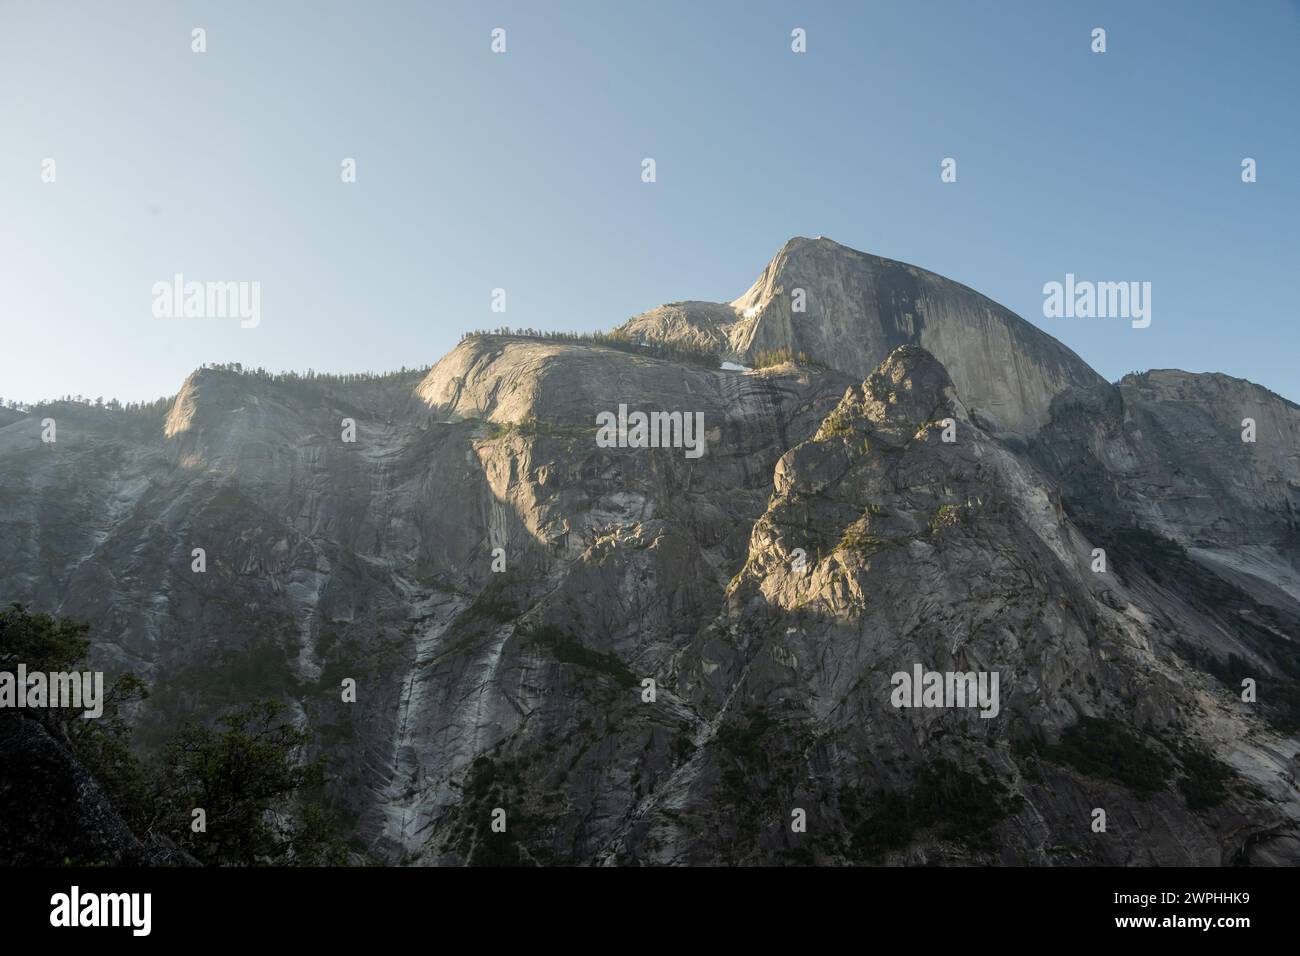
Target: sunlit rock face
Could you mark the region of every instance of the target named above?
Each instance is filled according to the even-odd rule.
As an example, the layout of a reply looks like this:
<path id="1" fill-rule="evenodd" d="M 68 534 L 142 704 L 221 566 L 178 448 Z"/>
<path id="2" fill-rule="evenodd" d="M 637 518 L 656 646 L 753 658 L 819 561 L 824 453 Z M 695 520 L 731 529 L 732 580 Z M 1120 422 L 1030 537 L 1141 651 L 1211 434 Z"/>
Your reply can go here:
<path id="1" fill-rule="evenodd" d="M 782 347 L 811 359 L 740 372 L 587 342 L 490 335 L 469 337 L 430 369 L 372 379 L 289 378 L 207 369 L 194 373 L 168 409 L 131 414 L 60 404 L 0 426 L 0 597 L 91 621 L 97 664 L 140 672 L 154 687 L 136 737 L 152 747 L 179 722 L 262 696 L 283 699 L 332 761 L 333 785 L 367 851 L 391 863 L 824 863 L 1217 864 L 1297 861 L 1300 589 L 1295 551 L 1300 409 L 1254 385 L 1220 376 L 1156 370 L 1109 386 L 1063 346 L 973 291 L 927 272 L 820 240 L 793 239 L 735 304 L 677 303 L 638 316 L 624 327 L 632 340 L 704 347 L 743 367 Z M 703 416 L 704 450 L 597 441 L 600 416 L 626 410 Z M 897 674 L 997 674 L 997 706 L 899 704 Z M 58 420 L 58 442 L 41 442 L 42 418 Z M 343 679 L 357 681 L 357 703 L 341 701 Z M 791 311 L 793 288 L 805 289 L 806 312 Z M 1241 441 L 1245 417 L 1256 420 L 1256 443 Z M 1258 699 L 1242 701 L 1242 679 L 1257 681 Z"/>
<path id="2" fill-rule="evenodd" d="M 825 238 L 792 238 L 775 256 L 747 292 L 727 305 L 684 301 L 636 316 L 622 329 L 645 339 L 679 341 L 728 350 L 750 364 L 760 352 L 788 349 L 862 379 L 901 344 L 922 345 L 946 366 L 962 400 L 995 431 L 1030 436 L 1048 420 L 1051 399 L 1066 387 L 1102 384 L 1098 375 L 1065 346 L 995 302 L 965 286 L 915 266 L 855 251 Z"/>

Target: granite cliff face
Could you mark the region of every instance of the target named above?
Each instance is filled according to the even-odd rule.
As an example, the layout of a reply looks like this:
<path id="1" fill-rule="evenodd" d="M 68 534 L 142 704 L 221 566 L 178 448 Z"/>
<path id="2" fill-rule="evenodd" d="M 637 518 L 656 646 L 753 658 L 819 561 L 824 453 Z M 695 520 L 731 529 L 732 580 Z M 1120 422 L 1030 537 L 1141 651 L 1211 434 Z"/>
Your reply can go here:
<path id="1" fill-rule="evenodd" d="M 1137 524 L 1178 542 L 1197 559 L 1253 593 L 1261 601 L 1300 610 L 1300 579 L 1297 575 L 1297 521 L 1300 421 L 1294 404 L 1250 382 L 1216 374 L 1192 374 L 1176 370 L 1156 370 L 1123 378 L 1119 383 L 1062 393 L 1053 408 L 1053 420 L 1035 455 L 1055 473 L 1062 488 L 1091 522 Z"/>
<path id="2" fill-rule="evenodd" d="M 1065 387 L 1102 385 L 1101 378 L 1069 349 L 998 304 L 963 285 L 911 265 L 858 252 L 822 237 L 792 239 L 781 249 L 746 293 L 729 304 L 686 302 L 667 305 L 635 317 L 621 328 L 646 340 L 687 342 L 725 351 L 748 363 L 760 352 L 785 350 L 806 355 L 861 380 L 904 343 L 923 346 L 945 365 L 967 405 L 993 431 L 1028 436 L 1047 421 L 1051 399 Z"/>
<path id="3" fill-rule="evenodd" d="M 760 350 L 806 351 L 813 362 L 738 372 L 658 359 L 655 351 L 515 336 L 473 335 L 426 372 L 360 381 L 293 381 L 209 368 L 189 377 L 168 412 L 152 417 L 70 406 L 47 407 L 0 430 L 0 597 L 91 621 L 99 664 L 141 672 L 155 688 L 139 727 L 144 745 L 176 721 L 263 695 L 285 699 L 334 759 L 335 786 L 368 849 L 393 863 L 835 863 L 868 862 L 1209 864 L 1300 862 L 1300 671 L 1296 512 L 1300 497 L 1300 408 L 1253 385 L 1221 376 L 1156 371 L 1108 385 L 1059 343 L 980 295 L 936 275 L 819 240 L 791 240 L 746 295 L 732 304 L 678 303 L 635 317 L 623 329 L 634 340 L 706 347 L 747 365 Z M 997 675 L 997 706 L 896 706 L 895 675 L 926 671 Z M 691 459 L 663 423 L 663 447 L 597 440 L 599 416 L 624 412 L 702 414 L 705 454 Z M 41 443 L 41 417 L 58 420 L 58 441 Z M 340 701 L 342 678 L 358 681 L 357 703 Z M 793 288 L 806 290 L 807 312 L 791 311 Z M 1245 417 L 1256 420 L 1256 442 L 1240 440 Z M 494 809 L 506 811 L 506 833 L 491 830 Z M 1242 680 L 1256 682 L 1257 700 L 1242 700 Z"/>

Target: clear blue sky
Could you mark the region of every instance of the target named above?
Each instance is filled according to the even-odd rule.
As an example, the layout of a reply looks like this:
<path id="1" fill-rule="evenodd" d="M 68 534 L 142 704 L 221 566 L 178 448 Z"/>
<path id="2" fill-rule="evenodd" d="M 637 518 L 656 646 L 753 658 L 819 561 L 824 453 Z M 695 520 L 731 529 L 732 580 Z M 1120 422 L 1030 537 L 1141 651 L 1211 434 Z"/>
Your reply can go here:
<path id="1" fill-rule="evenodd" d="M 606 330 L 665 300 L 735 298 L 788 237 L 824 235 L 856 248 L 921 265 L 979 289 L 1058 337 L 1109 378 L 1150 366 L 1228 371 L 1299 400 L 1296 287 L 1300 269 L 1300 6 L 1295 2 L 708 2 L 652 3 L 60 2 L 0 0 L 0 397 L 33 400 L 72 392 L 140 400 L 174 392 L 188 372 L 205 361 L 333 371 L 381 370 L 436 362 L 468 328 L 500 325 Z M 1140 331 L 1119 320 L 1042 318 L 1042 285 L 1070 272 L 1083 279 L 1152 281 L 1153 325 Z M 262 322 L 255 330 L 228 319 L 162 320 L 151 315 L 151 285 L 178 272 L 191 279 L 260 281 Z M 1089 52 L 1092 27 L 1108 30 L 1108 53 Z M 339 182 L 342 158 L 357 158 L 358 183 Z M 958 183 L 940 183 L 939 162 L 957 158 Z M 489 311 L 491 288 L 507 289 L 508 313 Z M 190 30 L 207 28 L 208 53 L 191 53 Z M 489 32 L 507 29 L 508 53 L 491 54 Z M 1241 159 L 1258 160 L 1259 182 L 1240 182 Z M 807 29 L 808 53 L 790 52 L 790 30 Z M 641 183 L 640 161 L 656 158 L 658 183 Z M 57 183 L 40 182 L 43 158 L 57 160 Z"/>

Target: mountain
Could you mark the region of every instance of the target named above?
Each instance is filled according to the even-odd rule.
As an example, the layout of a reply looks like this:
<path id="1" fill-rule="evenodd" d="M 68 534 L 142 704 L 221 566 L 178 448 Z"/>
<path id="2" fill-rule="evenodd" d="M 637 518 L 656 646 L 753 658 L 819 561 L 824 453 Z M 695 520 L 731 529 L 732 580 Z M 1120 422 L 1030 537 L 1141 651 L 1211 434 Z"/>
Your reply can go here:
<path id="1" fill-rule="evenodd" d="M 1159 369 L 1109 384 L 1053 338 L 963 285 L 823 240 L 793 239 L 735 303 L 674 303 L 633 318 L 610 340 L 475 333 L 427 371 L 373 378 L 288 378 L 224 369 L 197 370 L 162 414 L 47 405 L 0 430 L 0 598 L 91 621 L 100 666 L 139 671 L 154 688 L 136 731 L 146 748 L 179 722 L 265 695 L 285 700 L 332 760 L 336 794 L 369 851 L 393 863 L 738 863 L 1267 864 L 1300 862 L 1300 650 L 1300 548 L 1300 407 L 1243 380 Z M 899 690 L 918 674 L 970 674 L 979 700 Z M 706 351 L 739 365 L 762 365 L 783 349 L 798 360 L 737 372 L 697 360 Z M 57 420 L 57 442 L 41 443 L 44 417 Z M 636 412 L 681 413 L 639 427 Z M 342 702 L 343 679 L 357 681 L 357 702 Z"/>
<path id="2" fill-rule="evenodd" d="M 650 341 L 675 341 L 700 345 L 730 354 L 741 362 L 752 363 L 761 352 L 799 351 L 861 381 L 897 347 L 907 344 L 923 346 L 945 365 L 971 410 L 991 431 L 1031 436 L 1049 418 L 1050 400 L 1064 388 L 1100 385 L 1103 380 L 1068 348 L 997 303 L 954 281 L 913 266 L 853 250 L 825 238 L 795 238 L 785 244 L 746 293 L 730 303 L 675 302 L 635 317 L 621 327 L 622 332 Z"/>

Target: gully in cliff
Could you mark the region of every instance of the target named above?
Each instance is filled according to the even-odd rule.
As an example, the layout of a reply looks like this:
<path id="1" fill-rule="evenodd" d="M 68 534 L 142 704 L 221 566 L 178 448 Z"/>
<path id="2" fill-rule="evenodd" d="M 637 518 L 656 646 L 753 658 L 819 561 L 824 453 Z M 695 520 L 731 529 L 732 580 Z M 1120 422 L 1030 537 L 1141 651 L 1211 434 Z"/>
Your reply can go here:
<path id="1" fill-rule="evenodd" d="M 627 404 L 619 404 L 617 416 L 612 412 L 601 412 L 596 416 L 597 432 L 596 443 L 599 448 L 685 448 L 685 458 L 698 459 L 705 453 L 703 412 L 627 412 Z"/>

